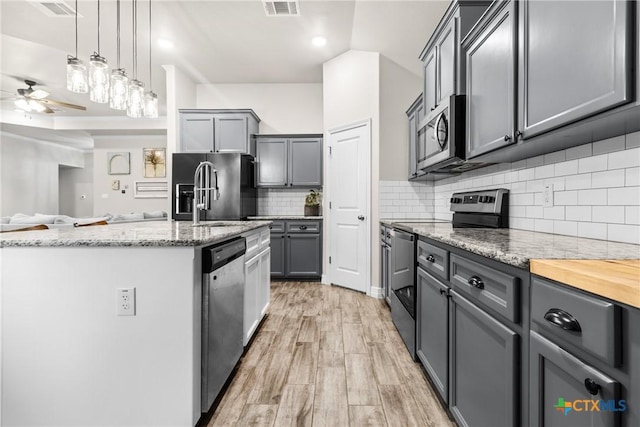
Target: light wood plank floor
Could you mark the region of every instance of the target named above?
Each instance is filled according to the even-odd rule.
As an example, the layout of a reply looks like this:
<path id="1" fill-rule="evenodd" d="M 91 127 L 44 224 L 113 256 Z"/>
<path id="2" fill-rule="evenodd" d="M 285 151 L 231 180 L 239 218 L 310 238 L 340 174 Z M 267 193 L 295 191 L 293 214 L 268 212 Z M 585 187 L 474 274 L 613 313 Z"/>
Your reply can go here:
<path id="1" fill-rule="evenodd" d="M 348 289 L 311 282 L 271 282 L 271 305 L 265 321 L 240 363 L 234 378 L 207 426 L 329 426 L 333 427 L 388 426 L 454 426 L 440 405 L 418 365 L 412 361 L 390 318 L 390 312 L 385 302 Z"/>

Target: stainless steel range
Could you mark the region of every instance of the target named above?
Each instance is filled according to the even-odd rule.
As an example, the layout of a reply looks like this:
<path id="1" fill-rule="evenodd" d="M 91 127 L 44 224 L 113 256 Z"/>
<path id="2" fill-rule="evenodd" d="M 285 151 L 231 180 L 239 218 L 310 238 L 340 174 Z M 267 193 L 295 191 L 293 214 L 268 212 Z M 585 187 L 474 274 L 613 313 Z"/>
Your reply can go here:
<path id="1" fill-rule="evenodd" d="M 508 228 L 509 206 L 507 189 L 493 189 L 467 192 L 454 193 L 450 200 L 450 210 L 454 212 L 452 221 L 453 227 L 500 228 Z"/>

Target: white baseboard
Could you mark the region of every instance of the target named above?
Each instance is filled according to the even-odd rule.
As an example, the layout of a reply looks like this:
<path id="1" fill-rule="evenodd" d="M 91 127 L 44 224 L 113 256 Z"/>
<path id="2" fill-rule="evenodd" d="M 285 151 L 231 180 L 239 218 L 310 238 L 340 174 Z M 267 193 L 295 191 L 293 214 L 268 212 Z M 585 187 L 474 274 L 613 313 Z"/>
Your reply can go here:
<path id="1" fill-rule="evenodd" d="M 371 297 L 379 299 L 383 299 L 384 297 L 383 289 L 380 287 L 376 287 L 372 286 L 370 289 L 370 293 L 369 294 Z"/>
<path id="2" fill-rule="evenodd" d="M 321 276 L 321 280 L 322 284 L 330 284 L 330 283 L 326 274 L 324 274 Z"/>

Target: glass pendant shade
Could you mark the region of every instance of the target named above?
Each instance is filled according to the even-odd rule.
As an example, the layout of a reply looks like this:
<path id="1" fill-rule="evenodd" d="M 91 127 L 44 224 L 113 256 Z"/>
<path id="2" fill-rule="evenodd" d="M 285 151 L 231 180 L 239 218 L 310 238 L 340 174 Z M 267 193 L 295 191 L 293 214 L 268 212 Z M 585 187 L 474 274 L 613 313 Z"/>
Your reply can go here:
<path id="1" fill-rule="evenodd" d="M 89 68 L 89 88 L 90 100 L 97 103 L 105 103 L 109 102 L 109 95 L 110 75 L 107 60 L 97 54 L 90 55 Z"/>
<path id="2" fill-rule="evenodd" d="M 128 95 L 129 99 L 127 107 L 127 115 L 134 118 L 143 117 L 144 113 L 144 84 L 143 82 L 133 79 L 129 83 L 129 91 Z"/>
<path id="3" fill-rule="evenodd" d="M 128 88 L 129 82 L 124 69 L 115 69 L 111 71 L 110 90 L 110 108 L 117 110 L 127 110 L 128 94 Z"/>
<path id="4" fill-rule="evenodd" d="M 67 62 L 67 89 L 72 92 L 77 93 L 88 93 L 87 73 L 87 69 L 83 62 L 75 57 L 68 57 Z"/>
<path id="5" fill-rule="evenodd" d="M 157 95 L 153 91 L 145 92 L 144 105 L 144 117 L 149 118 L 158 118 L 158 99 Z"/>

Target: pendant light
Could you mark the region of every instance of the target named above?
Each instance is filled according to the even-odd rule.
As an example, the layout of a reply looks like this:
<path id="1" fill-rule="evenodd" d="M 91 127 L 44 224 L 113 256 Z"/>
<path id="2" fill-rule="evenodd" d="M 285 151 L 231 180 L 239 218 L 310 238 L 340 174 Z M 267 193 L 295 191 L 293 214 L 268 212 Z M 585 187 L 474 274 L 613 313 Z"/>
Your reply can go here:
<path id="1" fill-rule="evenodd" d="M 149 92 L 145 92 L 144 105 L 144 116 L 147 118 L 158 118 L 158 99 L 157 94 L 154 93 L 152 89 L 152 46 L 151 23 L 151 0 L 149 0 Z"/>
<path id="2" fill-rule="evenodd" d="M 133 10 L 132 14 L 133 18 L 133 79 L 129 82 L 128 95 L 127 116 L 135 118 L 144 116 L 144 83 L 138 80 L 137 79 L 137 0 L 132 1 Z"/>
<path id="3" fill-rule="evenodd" d="M 120 67 L 120 0 L 117 0 L 117 59 L 116 57 L 117 64 L 117 68 L 111 71 L 110 88 L 110 108 L 117 110 L 123 110 L 127 109 L 128 93 L 128 78 L 126 74 L 125 69 Z"/>
<path id="4" fill-rule="evenodd" d="M 68 55 L 67 60 L 67 65 L 66 69 L 67 73 L 67 89 L 76 93 L 87 93 L 88 89 L 87 80 L 87 69 L 83 62 L 78 57 L 78 0 L 75 0 L 75 56 Z"/>
<path id="5" fill-rule="evenodd" d="M 109 82 L 110 78 L 108 64 L 105 58 L 100 55 L 100 0 L 97 0 L 97 5 L 98 9 L 97 14 L 97 25 L 98 29 L 97 42 L 97 52 L 90 56 L 89 67 L 89 88 L 90 100 L 97 103 L 105 103 L 109 102 Z"/>

